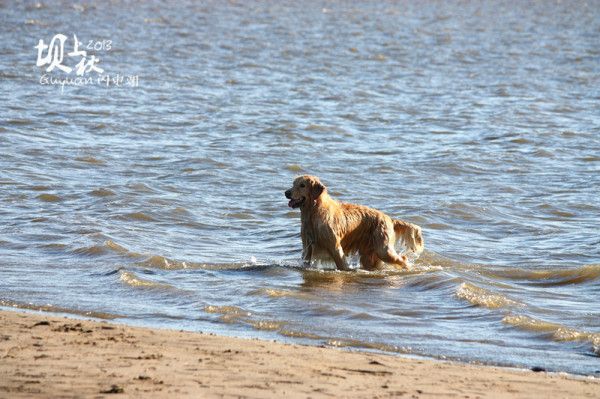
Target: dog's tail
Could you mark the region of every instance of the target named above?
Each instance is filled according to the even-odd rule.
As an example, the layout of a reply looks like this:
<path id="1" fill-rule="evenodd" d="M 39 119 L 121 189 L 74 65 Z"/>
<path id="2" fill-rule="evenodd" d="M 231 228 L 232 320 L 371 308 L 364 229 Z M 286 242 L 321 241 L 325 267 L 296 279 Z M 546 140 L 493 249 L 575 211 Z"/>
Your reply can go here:
<path id="1" fill-rule="evenodd" d="M 417 255 L 420 255 L 424 248 L 424 241 L 422 235 L 421 227 L 411 223 L 403 221 L 397 220 L 393 220 L 394 230 L 398 238 L 403 240 L 405 246 L 411 251 Z"/>

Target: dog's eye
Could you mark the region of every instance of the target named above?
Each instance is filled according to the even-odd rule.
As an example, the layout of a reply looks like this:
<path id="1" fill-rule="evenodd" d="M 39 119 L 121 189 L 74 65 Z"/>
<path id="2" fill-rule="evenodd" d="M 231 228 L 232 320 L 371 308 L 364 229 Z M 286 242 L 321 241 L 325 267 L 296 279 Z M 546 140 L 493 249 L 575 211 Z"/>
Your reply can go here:
<path id="1" fill-rule="evenodd" d="M 304 182 L 303 184 L 302 182 L 300 185 L 301 188 L 304 188 L 305 186 Z"/>

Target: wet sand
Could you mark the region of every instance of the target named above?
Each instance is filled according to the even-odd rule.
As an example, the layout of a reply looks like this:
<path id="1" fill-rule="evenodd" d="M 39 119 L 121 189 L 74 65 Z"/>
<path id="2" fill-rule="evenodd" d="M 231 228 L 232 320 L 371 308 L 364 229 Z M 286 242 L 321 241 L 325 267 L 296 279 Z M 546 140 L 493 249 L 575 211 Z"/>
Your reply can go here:
<path id="1" fill-rule="evenodd" d="M 57 317 L 41 313 L 0 312 L 0 397 L 216 397 L 269 398 L 292 397 L 341 397 L 374 398 L 392 397 L 421 398 L 433 397 L 484 398 L 546 397 L 559 398 L 600 398 L 600 380 L 596 378 L 425 360 L 408 359 L 395 356 L 298 345 L 289 345 L 267 341 L 232 338 L 199 333 L 133 327 L 103 322 Z"/>

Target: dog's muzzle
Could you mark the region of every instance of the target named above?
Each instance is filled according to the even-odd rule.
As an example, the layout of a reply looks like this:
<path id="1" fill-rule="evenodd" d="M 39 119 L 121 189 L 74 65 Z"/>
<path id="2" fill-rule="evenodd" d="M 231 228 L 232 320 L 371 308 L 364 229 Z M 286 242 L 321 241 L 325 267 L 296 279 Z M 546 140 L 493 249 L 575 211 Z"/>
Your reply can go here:
<path id="1" fill-rule="evenodd" d="M 292 208 L 297 208 L 303 205 L 305 198 L 297 199 L 292 198 L 291 191 L 291 189 L 285 191 L 285 195 L 290 201 L 288 202 L 288 206 Z"/>
<path id="2" fill-rule="evenodd" d="M 292 197 L 288 203 L 288 206 L 292 208 L 296 208 L 300 207 L 304 204 L 305 200 L 305 198 L 298 199 L 294 199 Z"/>

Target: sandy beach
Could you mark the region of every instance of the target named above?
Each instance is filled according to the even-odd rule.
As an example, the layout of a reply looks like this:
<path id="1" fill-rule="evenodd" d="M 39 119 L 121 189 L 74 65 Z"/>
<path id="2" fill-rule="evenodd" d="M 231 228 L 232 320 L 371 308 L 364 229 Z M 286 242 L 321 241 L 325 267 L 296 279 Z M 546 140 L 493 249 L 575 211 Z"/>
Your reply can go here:
<path id="1" fill-rule="evenodd" d="M 133 327 L 111 323 L 52 316 L 47 314 L 0 311 L 0 397 L 203 397 L 233 398 L 328 397 L 378 398 L 388 397 L 425 398 L 430 397 L 489 398 L 600 398 L 600 380 L 569 375 L 405 358 L 380 354 L 346 351 L 337 349 L 284 344 L 267 341 L 233 338 L 200 333 Z"/>

